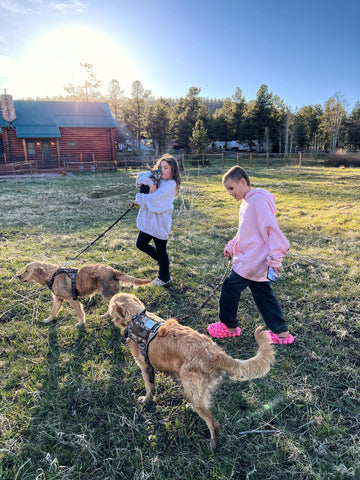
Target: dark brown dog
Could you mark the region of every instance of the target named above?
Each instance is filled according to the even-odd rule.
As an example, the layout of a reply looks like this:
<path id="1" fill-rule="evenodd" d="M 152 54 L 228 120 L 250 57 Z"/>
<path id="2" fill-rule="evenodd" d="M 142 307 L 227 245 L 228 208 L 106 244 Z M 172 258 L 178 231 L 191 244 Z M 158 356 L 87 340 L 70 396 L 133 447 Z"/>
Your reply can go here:
<path id="1" fill-rule="evenodd" d="M 127 275 L 109 266 L 100 264 L 94 264 L 81 267 L 77 273 L 75 286 L 78 297 L 88 296 L 98 292 L 107 303 L 119 290 L 121 284 L 128 284 L 136 286 L 150 284 L 150 280 L 144 280 Z M 74 309 L 79 319 L 77 326 L 85 324 L 85 315 L 81 301 L 73 299 L 71 279 L 66 273 L 60 273 L 54 277 L 54 281 L 51 288 L 54 299 L 54 305 L 50 315 L 44 322 L 48 323 L 54 319 L 61 308 L 63 301 L 66 300 Z M 26 266 L 25 271 L 17 277 L 22 281 L 35 282 L 41 285 L 47 285 L 59 268 L 57 265 L 41 262 L 32 262 Z"/>
<path id="2" fill-rule="evenodd" d="M 155 370 L 170 373 L 181 380 L 186 395 L 194 409 L 206 423 L 210 431 L 211 439 L 211 448 L 215 448 L 219 432 L 219 423 L 215 420 L 210 411 L 211 397 L 221 380 L 222 374 L 228 373 L 233 381 L 244 381 L 262 377 L 267 374 L 274 359 L 273 347 L 270 343 L 269 336 L 258 327 L 255 332 L 255 338 L 259 347 L 256 356 L 247 360 L 233 359 L 209 337 L 199 333 L 189 327 L 181 325 L 173 318 L 164 322 L 153 314 L 148 313 L 150 318 L 163 322 L 156 335 L 150 342 L 148 346 L 148 356 L 150 364 Z M 111 299 L 107 314 L 111 316 L 116 326 L 120 327 L 123 334 L 126 327 L 133 324 L 135 316 L 144 310 L 144 305 L 135 295 L 119 293 Z M 140 367 L 145 384 L 146 395 L 138 399 L 142 402 L 149 402 L 154 398 L 155 388 L 149 376 L 149 366 L 135 341 L 128 339 L 132 355 Z"/>

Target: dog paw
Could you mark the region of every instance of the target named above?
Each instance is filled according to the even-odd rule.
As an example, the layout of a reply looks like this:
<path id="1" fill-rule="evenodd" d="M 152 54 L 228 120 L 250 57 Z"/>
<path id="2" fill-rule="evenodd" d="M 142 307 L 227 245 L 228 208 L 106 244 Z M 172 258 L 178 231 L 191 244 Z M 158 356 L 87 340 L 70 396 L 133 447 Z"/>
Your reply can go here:
<path id="1" fill-rule="evenodd" d="M 79 321 L 76 325 L 77 328 L 79 328 L 85 325 L 85 322 L 83 321 Z"/>
<path id="2" fill-rule="evenodd" d="M 137 398 L 138 402 L 138 403 L 142 403 L 143 404 L 152 402 L 154 399 L 153 397 L 149 396 L 141 396 Z"/>
<path id="3" fill-rule="evenodd" d="M 43 320 L 42 322 L 46 324 L 50 323 L 53 319 L 54 318 L 49 317 L 48 318 Z"/>

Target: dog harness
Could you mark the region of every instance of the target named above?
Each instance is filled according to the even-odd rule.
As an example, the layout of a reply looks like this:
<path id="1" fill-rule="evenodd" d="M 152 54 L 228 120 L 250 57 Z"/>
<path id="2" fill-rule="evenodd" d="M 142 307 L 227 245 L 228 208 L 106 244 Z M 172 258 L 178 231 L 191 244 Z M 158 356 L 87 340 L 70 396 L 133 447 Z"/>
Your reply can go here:
<path id="1" fill-rule="evenodd" d="M 46 283 L 50 290 L 52 290 L 52 288 L 55 278 L 58 274 L 63 273 L 67 274 L 71 281 L 72 293 L 73 300 L 77 300 L 78 296 L 78 293 L 76 289 L 76 278 L 78 270 L 76 269 L 67 269 L 59 268 L 52 276 L 50 280 Z"/>
<path id="2" fill-rule="evenodd" d="M 163 321 L 159 322 L 149 317 L 145 314 L 145 308 L 136 314 L 132 319 L 132 324 L 128 326 L 125 332 L 125 336 L 133 340 L 139 347 L 142 354 L 145 358 L 146 363 L 149 365 L 149 381 L 153 384 L 155 378 L 154 373 L 154 369 L 150 363 L 148 355 L 148 347 L 150 343 L 156 336 L 159 328 L 164 323 Z"/>

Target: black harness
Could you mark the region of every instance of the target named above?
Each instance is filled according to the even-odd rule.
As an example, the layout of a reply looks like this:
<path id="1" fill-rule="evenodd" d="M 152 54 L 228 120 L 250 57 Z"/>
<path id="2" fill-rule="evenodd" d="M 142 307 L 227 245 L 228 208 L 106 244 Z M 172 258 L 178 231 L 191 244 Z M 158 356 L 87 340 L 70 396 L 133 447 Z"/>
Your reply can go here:
<path id="1" fill-rule="evenodd" d="M 52 276 L 50 280 L 46 283 L 50 290 L 52 290 L 52 288 L 55 278 L 58 274 L 64 273 L 67 274 L 71 281 L 72 293 L 73 300 L 77 300 L 78 298 L 78 293 L 76 289 L 76 278 L 78 270 L 76 269 L 69 269 L 59 268 Z"/>
<path id="2" fill-rule="evenodd" d="M 155 374 L 154 369 L 150 363 L 148 355 L 148 347 L 151 341 L 156 337 L 158 330 L 163 323 L 163 321 L 159 322 L 147 316 L 144 309 L 136 314 L 132 319 L 133 323 L 126 328 L 125 335 L 126 337 L 132 339 L 139 347 L 142 354 L 145 358 L 146 363 L 149 365 L 149 381 L 154 384 Z"/>

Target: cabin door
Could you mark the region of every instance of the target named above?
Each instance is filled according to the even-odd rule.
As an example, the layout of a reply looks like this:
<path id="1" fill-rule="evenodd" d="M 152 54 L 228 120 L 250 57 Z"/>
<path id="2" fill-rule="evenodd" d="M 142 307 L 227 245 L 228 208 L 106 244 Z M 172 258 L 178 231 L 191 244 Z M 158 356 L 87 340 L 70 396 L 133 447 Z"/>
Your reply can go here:
<path id="1" fill-rule="evenodd" d="M 51 153 L 50 142 L 48 141 L 42 141 L 41 144 L 41 151 L 43 155 L 44 161 L 46 163 L 51 161 Z"/>

